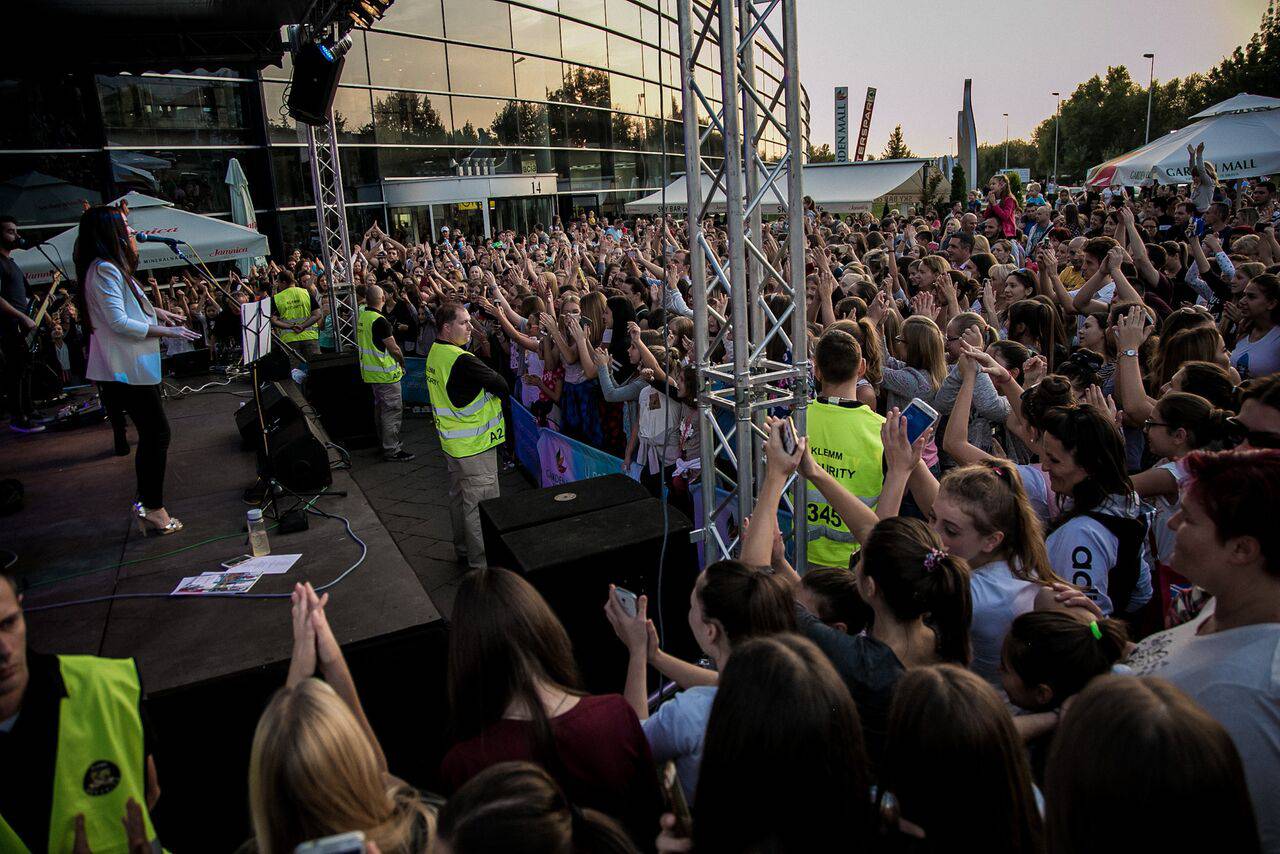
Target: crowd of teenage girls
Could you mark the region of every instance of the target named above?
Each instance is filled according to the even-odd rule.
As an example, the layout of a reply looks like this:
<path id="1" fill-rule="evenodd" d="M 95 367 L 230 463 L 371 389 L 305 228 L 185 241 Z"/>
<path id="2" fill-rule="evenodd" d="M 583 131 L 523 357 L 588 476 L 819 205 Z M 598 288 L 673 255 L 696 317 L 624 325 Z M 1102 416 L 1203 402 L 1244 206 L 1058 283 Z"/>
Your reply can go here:
<path id="1" fill-rule="evenodd" d="M 806 270 L 789 270 L 776 225 L 763 238 L 770 264 L 806 292 L 809 340 L 775 345 L 774 359 L 805 346 L 815 392 L 874 412 L 881 431 L 869 461 L 882 472 L 881 492 L 868 502 L 834 480 L 779 410 L 767 423 L 766 473 L 736 558 L 708 565 L 690 595 L 687 620 L 706 660 L 687 662 L 666 653 L 642 595 L 633 615 L 615 595 L 602 605 L 629 657 L 623 694 L 592 695 L 582 690 L 570 639 L 549 606 L 524 578 L 496 567 L 464 575 L 452 613 L 447 692 L 455 739 L 428 794 L 392 776 L 325 619 L 325 601 L 303 586 L 294 593 L 295 666 L 258 723 L 249 781 L 255 851 L 281 854 L 305 840 L 357 829 L 381 852 L 883 851 L 952 852 L 1280 851 L 1280 527 L 1280 250 L 1274 185 L 1222 186 L 1203 168 L 1191 187 L 1045 198 L 1034 184 L 1019 198 L 998 175 L 983 200 L 880 217 L 805 211 Z M 471 348 L 520 382 L 522 401 L 542 423 L 623 457 L 655 491 L 664 482 L 678 505 L 700 473 L 687 231 L 675 219 L 583 220 L 476 243 L 452 235 L 432 245 L 407 245 L 371 229 L 356 260 L 362 281 L 386 284 L 407 306 L 403 334 L 422 345 L 440 303 L 467 302 L 475 319 Z M 792 476 L 805 478 L 852 535 L 850 564 L 793 571 L 776 512 Z M 941 418 L 912 443 L 900 411 L 919 398 Z M 658 773 L 670 761 L 692 817 L 676 808 Z M 785 288 L 772 282 L 762 298 L 776 318 L 792 307 Z M 648 690 L 654 670 L 681 690 L 652 706 Z M 714 290 L 707 302 L 712 336 L 731 306 Z M 709 225 L 710 249 L 725 252 L 723 226 Z M 714 358 L 730 356 L 734 340 L 720 336 Z"/>

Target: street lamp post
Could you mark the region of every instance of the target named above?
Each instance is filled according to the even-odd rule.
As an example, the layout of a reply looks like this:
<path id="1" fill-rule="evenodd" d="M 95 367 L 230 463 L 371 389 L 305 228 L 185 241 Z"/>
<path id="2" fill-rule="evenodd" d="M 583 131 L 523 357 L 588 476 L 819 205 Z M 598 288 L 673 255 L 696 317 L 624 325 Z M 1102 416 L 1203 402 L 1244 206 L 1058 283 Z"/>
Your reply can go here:
<path id="1" fill-rule="evenodd" d="M 1055 191 L 1059 184 L 1058 162 L 1059 144 L 1059 134 L 1061 101 L 1061 97 L 1059 91 L 1050 93 L 1057 98 L 1057 106 L 1055 114 L 1055 128 L 1053 180 Z"/>
<path id="2" fill-rule="evenodd" d="M 1009 113 L 1005 112 L 1003 116 L 1005 119 L 1006 129 L 1005 152 L 1005 162 L 1004 167 L 1007 172 L 1009 165 Z"/>
<path id="3" fill-rule="evenodd" d="M 1150 138 L 1150 134 L 1152 107 L 1153 81 L 1154 79 L 1154 53 L 1145 53 L 1142 57 L 1150 60 L 1150 71 L 1148 91 L 1148 103 L 1144 144 L 1148 143 Z"/>

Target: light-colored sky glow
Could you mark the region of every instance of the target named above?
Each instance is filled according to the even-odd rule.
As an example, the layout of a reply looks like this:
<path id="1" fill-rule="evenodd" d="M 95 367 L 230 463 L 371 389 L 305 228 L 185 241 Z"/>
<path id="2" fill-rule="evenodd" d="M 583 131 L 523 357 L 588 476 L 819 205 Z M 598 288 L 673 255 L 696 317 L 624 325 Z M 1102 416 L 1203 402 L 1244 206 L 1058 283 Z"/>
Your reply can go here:
<path id="1" fill-rule="evenodd" d="M 907 145 L 918 155 L 939 155 L 952 146 L 965 78 L 972 78 L 975 119 L 979 142 L 1003 142 L 1005 133 L 1003 113 L 1008 112 L 1010 138 L 1028 138 L 1037 123 L 1055 112 L 1054 90 L 1067 97 L 1078 84 L 1113 65 L 1127 65 L 1132 77 L 1145 85 L 1150 68 L 1142 53 L 1154 52 L 1157 81 L 1209 69 L 1256 30 L 1268 0 L 1219 0 L 1210 4 L 1183 0 L 1072 0 L 1052 2 L 1029 0 L 973 0 L 958 4 L 924 0 L 899 0 L 876 4 L 848 0 L 798 0 L 800 77 L 811 99 L 811 143 L 834 145 L 833 86 L 849 86 L 850 153 L 855 145 L 867 86 L 878 88 L 867 151 L 878 156 L 895 124 L 902 124 Z"/>

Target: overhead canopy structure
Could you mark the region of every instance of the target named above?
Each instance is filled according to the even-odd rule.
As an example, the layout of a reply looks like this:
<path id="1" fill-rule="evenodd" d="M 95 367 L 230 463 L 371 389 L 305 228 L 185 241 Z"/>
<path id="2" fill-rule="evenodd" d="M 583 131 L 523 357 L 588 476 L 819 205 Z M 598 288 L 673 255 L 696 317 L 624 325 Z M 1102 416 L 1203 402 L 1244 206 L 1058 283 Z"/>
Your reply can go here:
<path id="1" fill-rule="evenodd" d="M 936 163 L 925 159 L 895 160 L 810 164 L 803 167 L 802 176 L 804 193 L 825 210 L 835 213 L 869 210 L 876 204 L 891 206 L 920 203 L 927 179 L 925 169 L 936 172 Z M 626 211 L 635 214 L 648 214 L 661 212 L 665 203 L 667 210 L 683 212 L 687 206 L 685 177 L 680 176 L 667 187 L 638 200 L 626 204 Z M 722 214 L 725 210 L 724 190 L 720 188 L 710 204 L 709 211 Z M 779 211 L 778 198 L 771 193 L 762 200 L 761 207 L 765 214 Z M 943 180 L 934 190 L 934 195 L 949 193 L 949 185 L 944 175 Z M 702 182 L 704 196 L 710 193 L 713 181 L 704 174 Z M 783 184 L 777 188 L 785 201 L 786 189 Z"/>
<path id="2" fill-rule="evenodd" d="M 1192 116 L 1196 122 L 1159 138 L 1137 149 L 1101 164 L 1090 171 L 1086 184 L 1092 188 L 1113 185 L 1136 186 L 1150 180 L 1160 184 L 1189 184 L 1192 178 L 1187 147 L 1204 144 L 1204 159 L 1215 167 L 1219 180 L 1232 180 L 1280 173 L 1280 99 L 1246 94 L 1240 94 Z"/>
<path id="3" fill-rule="evenodd" d="M 171 203 L 135 192 L 122 197 L 129 207 L 129 225 L 136 231 L 171 237 L 189 244 L 206 263 L 269 255 L 267 238 L 255 230 L 221 220 L 177 209 Z M 32 284 L 48 283 L 55 269 L 38 250 L 32 249 L 15 251 L 12 256 Z M 55 237 L 42 247 L 49 257 L 64 268 L 68 276 L 74 276 L 73 253 L 79 227 L 73 227 Z M 139 270 L 181 266 L 185 263 L 164 243 L 139 243 Z"/>

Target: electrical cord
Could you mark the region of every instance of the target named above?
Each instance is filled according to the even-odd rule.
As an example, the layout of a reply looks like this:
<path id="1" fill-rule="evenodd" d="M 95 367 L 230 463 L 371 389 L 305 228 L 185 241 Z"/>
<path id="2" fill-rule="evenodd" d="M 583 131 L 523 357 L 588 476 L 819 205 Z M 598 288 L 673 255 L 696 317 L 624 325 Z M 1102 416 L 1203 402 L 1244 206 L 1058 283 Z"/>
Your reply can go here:
<path id="1" fill-rule="evenodd" d="M 121 600 L 154 599 L 200 599 L 209 597 L 258 600 L 274 600 L 289 599 L 292 593 L 206 593 L 198 595 L 188 595 L 169 593 L 121 593 L 43 605 L 25 607 L 24 612 L 31 613 L 74 606 Z M 356 561 L 331 581 L 315 588 L 317 594 L 331 589 L 344 580 L 364 562 L 368 553 L 368 546 L 354 531 L 349 520 L 343 516 L 337 515 L 312 507 L 307 507 L 306 511 L 314 515 L 342 521 L 348 536 L 360 546 L 360 555 Z"/>

